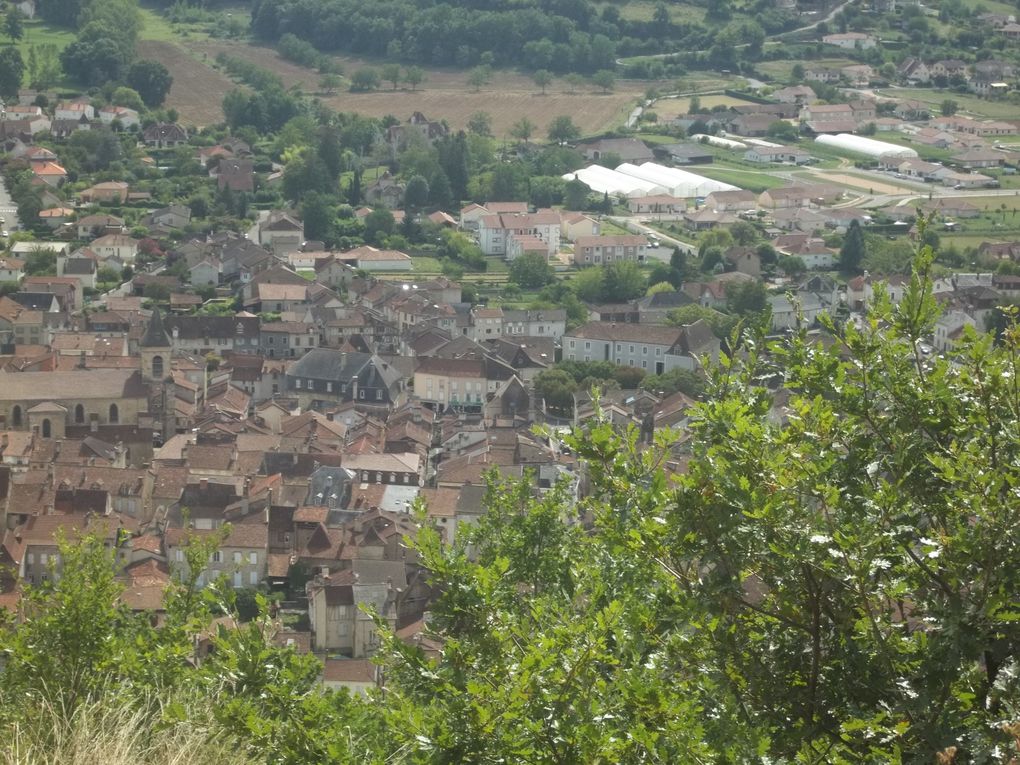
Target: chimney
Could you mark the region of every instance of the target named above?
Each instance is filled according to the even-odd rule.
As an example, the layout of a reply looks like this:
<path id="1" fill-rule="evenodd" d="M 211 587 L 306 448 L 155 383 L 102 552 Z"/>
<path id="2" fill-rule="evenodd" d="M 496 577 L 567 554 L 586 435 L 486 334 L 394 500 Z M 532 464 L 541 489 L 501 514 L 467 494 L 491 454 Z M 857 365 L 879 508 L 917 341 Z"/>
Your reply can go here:
<path id="1" fill-rule="evenodd" d="M 354 375 L 351 379 L 352 387 L 352 400 L 357 400 L 358 396 L 358 376 Z"/>

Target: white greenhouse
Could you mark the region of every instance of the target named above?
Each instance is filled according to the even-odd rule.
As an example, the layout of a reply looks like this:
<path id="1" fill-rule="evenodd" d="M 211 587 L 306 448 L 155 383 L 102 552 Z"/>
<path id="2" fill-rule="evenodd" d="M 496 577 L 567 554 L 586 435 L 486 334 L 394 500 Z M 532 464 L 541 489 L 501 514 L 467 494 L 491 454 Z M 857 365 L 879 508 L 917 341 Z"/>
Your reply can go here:
<path id="1" fill-rule="evenodd" d="M 645 180 L 597 165 L 592 165 L 572 173 L 563 174 L 562 178 L 568 181 L 576 178 L 584 183 L 595 192 L 601 194 L 607 193 L 614 196 L 621 195 L 630 197 L 639 196 L 659 195 L 667 193 L 665 187 Z"/>
<path id="2" fill-rule="evenodd" d="M 737 187 L 680 169 L 667 167 L 653 162 L 645 162 L 639 166 L 628 163 L 624 163 L 617 167 L 617 172 L 628 175 L 661 187 L 671 196 L 683 198 L 703 197 L 713 192 L 738 190 Z"/>
<path id="3" fill-rule="evenodd" d="M 907 159 L 912 158 L 917 158 L 918 154 L 915 150 L 892 143 L 846 133 L 834 135 L 821 135 L 816 138 L 815 142 L 835 149 L 868 156 L 875 158 L 892 157 Z"/>
<path id="4" fill-rule="evenodd" d="M 699 143 L 703 142 L 716 147 L 737 150 L 747 149 L 749 145 L 740 141 L 704 134 L 695 134 L 690 136 L 691 140 Z"/>

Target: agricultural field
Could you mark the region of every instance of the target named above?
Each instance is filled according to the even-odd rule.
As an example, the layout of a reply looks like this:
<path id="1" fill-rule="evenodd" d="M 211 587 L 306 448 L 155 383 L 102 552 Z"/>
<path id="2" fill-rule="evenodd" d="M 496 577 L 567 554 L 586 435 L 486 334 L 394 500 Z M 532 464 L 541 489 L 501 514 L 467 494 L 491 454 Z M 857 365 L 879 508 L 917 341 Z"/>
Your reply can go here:
<path id="1" fill-rule="evenodd" d="M 600 12 L 606 7 L 611 5 L 619 10 L 621 18 L 634 21 L 649 21 L 653 18 L 656 7 L 659 3 L 646 0 L 632 0 L 631 2 L 619 3 L 605 3 L 600 6 Z M 685 4 L 669 4 L 667 7 L 671 20 L 674 24 L 687 23 L 700 23 L 704 21 L 706 14 L 706 8 Z"/>
<path id="2" fill-rule="evenodd" d="M 224 121 L 221 105 L 225 93 L 238 86 L 224 74 L 211 66 L 211 61 L 204 63 L 178 44 L 165 41 L 148 40 L 140 43 L 144 56 L 158 61 L 168 68 L 173 78 L 173 84 L 165 105 L 178 111 L 182 123 L 194 126 L 203 126 Z"/>
<path id="3" fill-rule="evenodd" d="M 939 232 L 943 243 L 952 243 L 960 248 L 975 247 L 986 241 L 1013 241 L 1020 240 L 1020 196 L 967 196 L 962 198 L 982 211 L 980 218 L 957 220 L 959 227 L 954 233 Z"/>
<path id="4" fill-rule="evenodd" d="M 756 69 L 759 73 L 779 82 L 790 81 L 792 68 L 798 63 L 807 68 L 839 68 L 860 63 L 846 58 L 826 58 L 808 61 L 800 60 L 779 60 L 763 61 L 756 64 Z"/>
<path id="5" fill-rule="evenodd" d="M 716 165 L 700 165 L 702 166 L 684 167 L 689 171 L 721 182 L 728 183 L 743 189 L 758 192 L 790 184 L 772 173 L 743 170 Z"/>
<path id="6" fill-rule="evenodd" d="M 562 80 L 554 80 L 544 96 L 529 77 L 509 72 L 496 72 L 491 82 L 476 92 L 467 84 L 468 72 L 432 69 L 426 71 L 426 80 L 415 92 L 405 88 L 392 89 L 386 82 L 378 91 L 366 93 L 339 92 L 333 95 L 319 94 L 323 101 L 339 111 L 351 111 L 374 117 L 390 115 L 405 118 L 417 110 L 432 118 L 444 119 L 455 129 L 465 128 L 472 113 L 484 110 L 491 115 L 493 132 L 498 138 L 507 135 L 512 125 L 525 116 L 538 126 L 539 137 L 554 117 L 569 114 L 584 134 L 596 134 L 621 123 L 635 103 L 653 82 L 619 80 L 614 91 L 606 94 L 591 86 L 584 86 L 571 95 Z M 220 52 L 246 60 L 273 71 L 282 78 L 287 87 L 296 86 L 309 93 L 317 93 L 320 75 L 314 70 L 285 61 L 273 49 L 219 40 L 207 40 L 186 43 L 188 49 L 210 66 Z M 347 74 L 373 63 L 347 57 L 335 57 Z M 182 112 L 183 118 L 188 120 L 189 114 Z"/>
<path id="7" fill-rule="evenodd" d="M 667 120 L 689 113 L 690 97 L 682 97 L 678 98 L 660 98 L 650 109 L 655 112 L 661 120 Z M 699 96 L 702 110 L 708 111 L 718 106 L 730 107 L 750 104 L 753 102 L 722 94 Z"/>
<path id="8" fill-rule="evenodd" d="M 1010 120 L 1016 119 L 1020 106 L 1007 100 L 994 100 L 981 98 L 972 94 L 960 94 L 947 89 L 923 88 L 897 88 L 893 90 L 876 91 L 877 95 L 906 99 L 915 99 L 933 105 L 937 113 L 939 105 L 946 100 L 954 100 L 958 105 L 960 115 Z"/>

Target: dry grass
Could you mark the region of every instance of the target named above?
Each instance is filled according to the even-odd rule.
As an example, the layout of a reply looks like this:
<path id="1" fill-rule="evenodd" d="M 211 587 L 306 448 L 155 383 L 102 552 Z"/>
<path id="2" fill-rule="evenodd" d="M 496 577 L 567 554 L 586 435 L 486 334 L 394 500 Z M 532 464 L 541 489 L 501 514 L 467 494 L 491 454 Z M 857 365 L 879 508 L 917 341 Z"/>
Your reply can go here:
<path id="1" fill-rule="evenodd" d="M 689 113 L 690 98 L 664 98 L 657 100 L 652 110 L 662 119 L 669 119 Z M 751 104 L 752 102 L 726 95 L 706 95 L 699 97 L 702 110 L 708 111 L 717 106 L 724 106 L 728 107 Z"/>
<path id="2" fill-rule="evenodd" d="M 200 58 L 201 54 L 193 54 L 179 44 L 172 42 L 147 40 L 139 44 L 141 56 L 158 61 L 168 68 L 173 78 L 173 84 L 165 105 L 177 110 L 183 123 L 192 126 L 205 126 L 223 121 L 222 100 L 227 92 L 238 86 L 225 75 L 211 66 L 212 60 L 205 64 Z"/>
<path id="3" fill-rule="evenodd" d="M 188 708 L 184 723 L 163 723 L 163 703 L 155 699 L 148 705 L 132 704 L 116 695 L 107 695 L 94 702 L 80 705 L 68 720 L 62 711 L 49 706 L 36 710 L 0 733 L 0 765 L 240 765 L 248 761 L 235 745 L 217 734 L 212 726 L 204 722 L 208 717 L 209 709 Z"/>
<path id="4" fill-rule="evenodd" d="M 555 116 L 570 115 L 584 134 L 595 134 L 622 123 L 636 101 L 653 82 L 621 80 L 612 93 L 604 94 L 591 86 L 584 86 L 575 93 L 568 93 L 566 83 L 558 79 L 549 86 L 544 96 L 528 76 L 498 71 L 490 84 L 475 93 L 467 82 L 467 72 L 449 69 L 428 69 L 425 83 L 414 92 L 404 88 L 392 90 L 386 82 L 377 92 L 365 93 L 340 92 L 330 96 L 320 95 L 325 102 L 338 111 L 351 111 L 373 117 L 391 115 L 404 119 L 417 110 L 434 119 L 445 119 L 454 129 L 465 128 L 472 113 L 484 111 L 491 115 L 494 134 L 499 138 L 509 133 L 510 126 L 525 116 L 539 127 L 540 135 Z M 320 76 L 317 71 L 283 60 L 270 48 L 218 40 L 182 42 L 193 55 L 182 55 L 182 49 L 161 51 L 155 56 L 169 68 L 175 79 L 170 105 L 179 110 L 184 121 L 207 125 L 211 107 L 218 113 L 220 100 L 230 85 L 223 74 L 210 68 L 220 51 L 251 62 L 277 73 L 287 87 L 296 86 L 309 93 L 317 93 Z M 195 99 L 176 93 L 178 78 L 186 83 L 201 81 L 202 71 L 211 74 L 211 82 L 199 88 Z M 335 57 L 347 74 L 374 63 L 350 57 Z M 185 86 L 189 95 L 193 88 Z"/>

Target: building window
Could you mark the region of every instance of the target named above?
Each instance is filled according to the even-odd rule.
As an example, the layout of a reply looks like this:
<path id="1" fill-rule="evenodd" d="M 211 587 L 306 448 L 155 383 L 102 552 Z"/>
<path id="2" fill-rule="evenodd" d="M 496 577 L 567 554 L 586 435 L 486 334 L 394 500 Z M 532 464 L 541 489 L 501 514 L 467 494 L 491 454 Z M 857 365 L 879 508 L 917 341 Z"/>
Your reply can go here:
<path id="1" fill-rule="evenodd" d="M 164 372 L 164 361 L 162 355 L 155 355 L 152 359 L 152 375 L 154 379 L 162 379 Z"/>
<path id="2" fill-rule="evenodd" d="M 249 552 L 249 563 L 252 565 L 258 565 L 258 552 Z"/>
<path id="3" fill-rule="evenodd" d="M 297 389 L 301 389 L 302 387 L 302 382 L 300 378 L 295 378 L 295 388 Z"/>
<path id="4" fill-rule="evenodd" d="M 214 551 L 211 557 L 211 563 L 220 563 L 222 559 L 221 551 L 217 550 L 218 551 Z"/>
<path id="5" fill-rule="evenodd" d="M 365 390 L 363 389 L 359 391 L 359 398 L 361 399 L 365 399 Z"/>
<path id="6" fill-rule="evenodd" d="M 42 438 L 50 438 L 52 435 L 52 429 L 51 422 L 48 418 L 43 420 L 42 425 Z"/>
<path id="7" fill-rule="evenodd" d="M 327 382 L 326 385 L 326 390 L 329 394 L 333 392 L 333 383 L 331 382 Z"/>
<path id="8" fill-rule="evenodd" d="M 383 400 L 383 393 L 381 389 L 376 390 L 376 400 L 379 401 Z"/>
<path id="9" fill-rule="evenodd" d="M 240 565 L 242 562 L 242 554 L 236 550 L 233 554 L 233 563 L 236 565 Z"/>
<path id="10" fill-rule="evenodd" d="M 249 582 L 251 586 L 257 586 L 259 581 L 258 573 L 255 571 L 251 571 L 249 577 Z"/>
<path id="11" fill-rule="evenodd" d="M 22 411 L 20 405 L 15 405 L 12 410 L 12 424 L 16 427 L 22 426 Z"/>
<path id="12" fill-rule="evenodd" d="M 74 414 L 76 424 L 83 424 L 85 420 L 85 413 L 84 408 L 82 404 L 78 404 L 75 408 L 75 416 Z"/>
<path id="13" fill-rule="evenodd" d="M 242 587 L 242 576 L 240 572 L 235 572 L 233 575 L 233 588 L 238 589 Z"/>
<path id="14" fill-rule="evenodd" d="M 119 424 L 119 410 L 117 404 L 110 404 L 109 411 L 109 424 Z"/>

